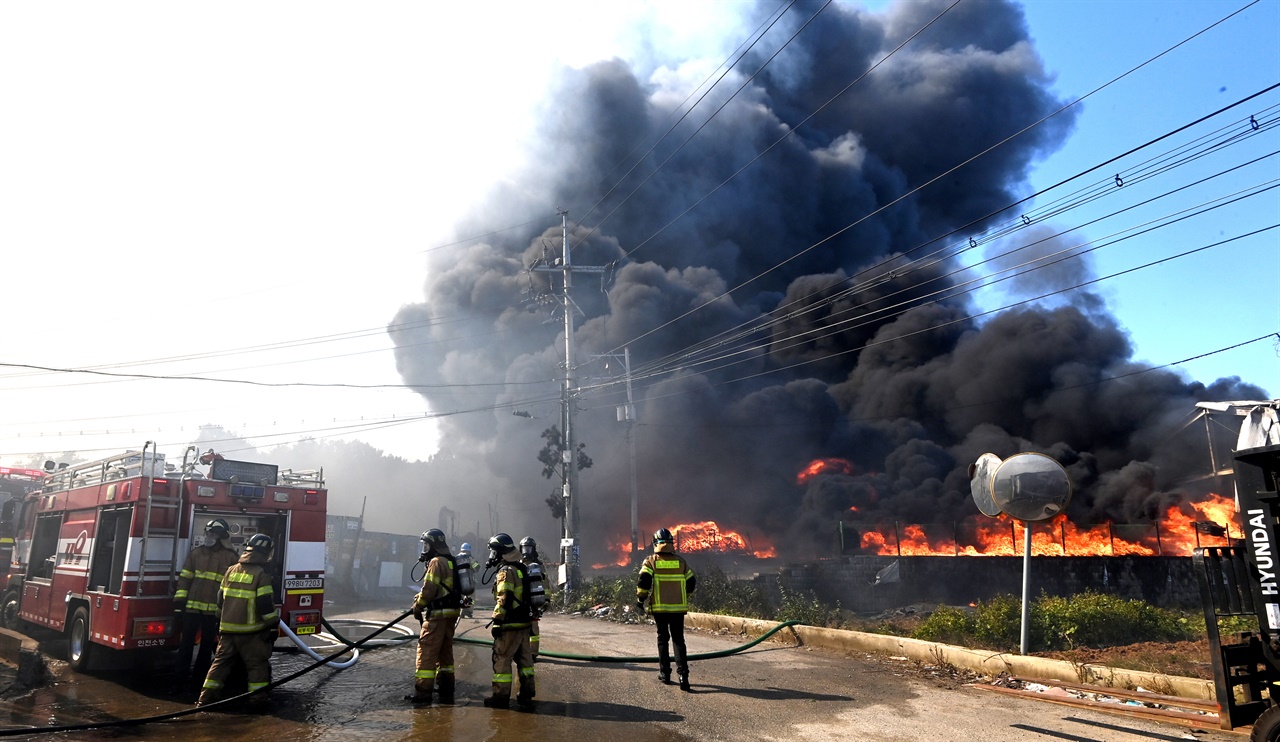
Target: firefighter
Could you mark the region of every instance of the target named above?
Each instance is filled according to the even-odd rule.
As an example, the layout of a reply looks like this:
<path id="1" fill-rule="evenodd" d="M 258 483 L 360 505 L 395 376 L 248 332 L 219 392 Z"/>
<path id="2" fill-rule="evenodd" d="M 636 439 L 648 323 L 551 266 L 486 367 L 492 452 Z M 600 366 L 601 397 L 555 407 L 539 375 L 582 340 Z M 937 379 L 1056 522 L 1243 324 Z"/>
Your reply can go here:
<path id="1" fill-rule="evenodd" d="M 258 532 L 248 539 L 239 560 L 225 572 L 219 593 L 220 617 L 220 634 L 217 649 L 196 706 L 207 705 L 217 700 L 237 658 L 244 663 L 250 693 L 271 684 L 270 657 L 278 634 L 279 616 L 274 601 L 271 574 L 268 569 L 274 542 L 270 536 Z M 261 693 L 257 698 L 265 700 Z"/>
<path id="2" fill-rule="evenodd" d="M 464 542 L 461 546 L 458 556 L 460 560 L 468 563 L 473 575 L 477 574 L 479 569 L 479 564 L 473 561 L 471 547 L 468 542 Z M 465 595 L 462 597 L 461 612 L 461 617 L 466 618 L 473 618 L 474 595 Z"/>
<path id="3" fill-rule="evenodd" d="M 455 629 L 460 613 L 462 602 L 461 592 L 455 584 L 456 560 L 452 555 L 442 529 L 430 529 L 422 535 L 423 549 L 420 559 L 427 562 L 422 587 L 411 608 L 413 615 L 421 624 L 416 659 L 414 693 L 404 698 L 414 704 L 431 704 L 433 687 L 438 690 L 439 703 L 454 704 L 455 674 L 453 645 Z"/>
<path id="4" fill-rule="evenodd" d="M 508 709 L 512 687 L 512 664 L 514 660 L 519 673 L 519 692 L 516 700 L 519 705 L 528 709 L 533 709 L 535 690 L 535 672 L 529 637 L 532 615 L 527 596 L 526 573 L 520 553 L 511 537 L 504 533 L 498 533 L 489 540 L 490 553 L 487 568 L 500 565 L 493 587 L 495 605 L 492 618 L 493 649 L 492 654 L 493 673 L 492 694 L 482 702 L 487 707 Z"/>
<path id="5" fill-rule="evenodd" d="M 238 554 L 229 544 L 229 526 L 226 520 L 216 517 L 204 526 L 204 542 L 190 552 L 179 574 L 174 598 L 175 620 L 181 636 L 176 669 L 178 691 L 192 675 L 202 682 L 208 672 L 216 645 L 219 620 L 218 611 L 218 596 L 224 574 L 238 559 Z M 201 640 L 193 674 L 191 663 L 197 632 Z"/>
<path id="6" fill-rule="evenodd" d="M 661 528 L 653 534 L 653 554 L 645 559 L 640 570 L 637 589 L 637 608 L 643 614 L 647 607 L 653 616 L 657 629 L 660 682 L 670 684 L 671 672 L 668 637 L 674 645 L 679 685 L 682 690 L 689 691 L 687 652 L 684 637 L 684 617 L 688 610 L 688 594 L 695 590 L 696 576 L 683 557 L 675 553 L 673 536 L 667 528 Z"/>
<path id="7" fill-rule="evenodd" d="M 539 651 L 540 619 L 545 601 L 545 578 L 542 571 L 541 559 L 537 551 L 536 541 L 531 537 L 525 537 L 520 541 L 521 561 L 525 568 L 531 587 L 529 599 L 531 614 L 530 647 L 535 662 Z"/>

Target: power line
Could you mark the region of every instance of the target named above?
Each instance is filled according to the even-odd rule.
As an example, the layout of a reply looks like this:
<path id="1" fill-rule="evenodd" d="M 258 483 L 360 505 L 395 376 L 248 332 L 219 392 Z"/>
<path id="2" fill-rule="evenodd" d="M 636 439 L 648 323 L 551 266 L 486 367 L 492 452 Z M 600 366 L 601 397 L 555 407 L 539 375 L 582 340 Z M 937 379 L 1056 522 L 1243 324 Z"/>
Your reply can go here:
<path id="1" fill-rule="evenodd" d="M 793 312 L 782 314 L 787 308 L 799 305 L 804 299 L 812 297 L 816 293 L 811 293 L 773 310 L 767 319 L 761 322 L 753 321 L 741 324 L 734 328 L 722 332 L 708 339 L 699 342 L 683 350 L 670 353 L 662 359 L 658 359 L 642 365 L 638 372 L 642 374 L 651 369 L 663 367 L 667 361 L 686 361 L 693 355 L 706 349 L 722 348 L 725 344 L 765 330 L 831 304 L 848 295 L 871 288 L 888 280 L 899 278 L 925 266 L 920 263 L 923 258 L 915 261 L 916 267 L 895 267 L 880 275 L 869 278 L 855 285 L 851 286 L 832 296 Z M 1239 165 L 1186 185 L 1166 192 L 1159 197 L 1172 194 L 1226 173 L 1239 169 L 1243 165 Z M 1093 223 L 1136 207 L 1137 205 L 1113 212 L 1109 215 L 1068 229 L 1064 229 L 1060 234 L 1080 229 Z M 862 271 L 840 282 L 846 283 L 866 274 L 877 267 L 884 267 L 888 261 L 884 261 L 876 266 Z M 947 259 L 953 258 L 968 249 L 972 249 L 977 241 L 970 237 L 967 247 L 954 251 Z M 1027 245 L 1001 254 L 970 267 L 1007 255 L 1031 245 Z M 1097 168 L 1096 166 L 1053 186 L 1053 188 Z M 1250 161 L 1244 165 L 1256 163 L 1276 153 L 1273 152 Z M 924 284 L 917 284 L 914 286 L 905 288 L 893 293 L 900 294 L 905 293 Z M 1258 130 L 1266 131 L 1274 127 L 1274 122 L 1269 122 Z M 945 252 L 945 249 L 936 251 L 929 257 L 935 257 Z M 1239 123 L 1248 131 L 1255 131 L 1246 123 Z M 864 303 L 843 311 L 847 311 L 868 305 Z M 1046 192 L 1051 189 L 1047 189 L 1036 194 L 1032 194 L 1028 199 Z M 1164 138 L 1164 136 L 1150 141 L 1148 145 L 1152 144 Z M 885 297 L 876 297 L 877 302 L 895 294 L 890 294 Z M 959 273 L 966 269 L 956 269 L 951 274 Z M 1045 219 L 1038 215 L 1035 221 L 1039 222 Z M 1111 192 L 1117 192 L 1114 183 L 1111 187 Z M 938 280 L 946 275 L 936 277 L 929 280 Z M 1157 199 L 1151 199 L 1143 204 L 1152 202 Z M 939 238 L 935 238 L 925 245 L 935 241 Z M 938 259 L 934 264 L 942 261 Z M 1005 207 L 1002 211 L 1011 207 Z M 1241 122 L 1249 121 L 1246 119 Z"/>
<path id="2" fill-rule="evenodd" d="M 1085 383 L 1053 388 L 1053 392 L 1065 391 L 1096 386 L 1113 381 L 1117 381 L 1187 363 L 1236 349 L 1271 338 L 1280 341 L 1280 332 L 1272 332 L 1254 338 L 1198 354 L 1190 357 L 1113 376 L 1104 377 Z M 816 424 L 812 421 L 792 422 L 737 424 L 699 424 L 691 425 L 687 423 L 669 424 L 640 423 L 649 427 L 713 428 L 742 429 L 785 427 L 803 427 Z M 953 405 L 939 408 L 939 412 L 946 412 L 1004 403 L 1016 398 L 1010 396 L 961 405 Z M 907 413 L 867 416 L 840 416 L 835 419 L 846 423 L 896 419 Z M 655 398 L 676 396 L 685 392 L 675 392 Z"/>
<path id="3" fill-rule="evenodd" d="M 65 368 L 6 362 L 0 362 L 0 366 L 6 367 L 32 369 L 58 373 L 81 374 L 132 379 L 215 382 L 277 388 L 288 387 L 374 389 L 444 389 L 486 387 L 505 387 L 511 385 L 532 385 L 550 383 L 557 381 L 553 379 L 526 382 L 513 381 L 497 382 L 481 382 L 429 384 L 363 384 L 341 383 L 277 382 L 266 382 L 243 379 L 223 379 L 207 377 L 183 375 L 166 375 L 108 372 L 89 369 Z"/>
<path id="4" fill-rule="evenodd" d="M 1253 2 L 1239 9 L 1080 97 L 1045 116 L 1015 133 L 928 180 L 833 233 L 709 300 L 662 324 L 628 340 L 624 345 L 629 345 L 683 319 L 767 275 L 904 200 L 952 173 L 966 166 L 1084 100 L 1182 46 L 1246 9 L 1258 1 Z M 1045 189 L 1041 193 L 1051 191 L 1088 173 L 1106 166 L 1143 148 L 1163 140 L 1214 116 L 1277 88 L 1280 84 L 1276 84 L 1110 159 Z M 767 148 L 710 192 L 627 253 L 629 255 L 652 239 L 734 178 L 793 132 L 794 128 Z M 1029 200 L 1029 196 L 1001 210 L 1007 209 Z M 807 121 L 822 108 L 799 123 Z M 620 345 L 607 352 L 617 352 Z M 873 270 L 885 264 L 866 269 Z"/>

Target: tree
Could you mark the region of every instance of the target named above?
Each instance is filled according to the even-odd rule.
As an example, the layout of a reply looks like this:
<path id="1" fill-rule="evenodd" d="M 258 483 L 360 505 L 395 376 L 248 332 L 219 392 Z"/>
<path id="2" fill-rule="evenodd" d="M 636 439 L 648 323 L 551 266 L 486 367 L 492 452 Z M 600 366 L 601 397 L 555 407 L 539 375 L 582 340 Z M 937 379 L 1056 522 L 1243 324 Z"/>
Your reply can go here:
<path id="1" fill-rule="evenodd" d="M 540 433 L 546 443 L 537 455 L 537 460 L 543 464 L 542 476 L 547 479 L 558 478 L 561 483 L 561 488 L 552 490 L 551 495 L 545 500 L 554 518 L 563 521 L 566 515 L 562 487 L 567 475 L 564 453 L 566 449 L 563 435 L 557 426 L 554 425 Z M 581 471 L 592 466 L 593 462 L 585 452 L 586 443 L 579 443 L 576 448 L 577 471 Z"/>

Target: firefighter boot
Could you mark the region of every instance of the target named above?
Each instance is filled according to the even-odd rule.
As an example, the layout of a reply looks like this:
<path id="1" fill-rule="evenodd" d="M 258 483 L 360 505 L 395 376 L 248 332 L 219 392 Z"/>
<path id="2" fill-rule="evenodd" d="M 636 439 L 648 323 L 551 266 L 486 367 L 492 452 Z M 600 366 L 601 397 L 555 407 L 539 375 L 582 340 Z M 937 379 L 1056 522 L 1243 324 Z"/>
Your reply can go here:
<path id="1" fill-rule="evenodd" d="M 437 678 L 437 682 L 438 700 L 440 704 L 451 705 L 454 703 L 455 680 L 453 673 L 440 673 Z"/>
<path id="2" fill-rule="evenodd" d="M 679 687 L 684 691 L 690 691 L 690 686 L 688 678 L 689 670 L 687 655 L 687 651 L 682 641 L 675 644 L 676 665 L 676 669 L 679 681 Z"/>
<path id="3" fill-rule="evenodd" d="M 491 696 L 483 699 L 483 705 L 489 708 L 508 709 L 510 700 L 509 697 Z"/>
<path id="4" fill-rule="evenodd" d="M 516 699 L 517 704 L 522 710 L 531 711 L 536 708 L 536 701 L 534 700 L 535 692 L 535 688 L 532 679 L 527 682 L 522 682 L 518 693 Z"/>

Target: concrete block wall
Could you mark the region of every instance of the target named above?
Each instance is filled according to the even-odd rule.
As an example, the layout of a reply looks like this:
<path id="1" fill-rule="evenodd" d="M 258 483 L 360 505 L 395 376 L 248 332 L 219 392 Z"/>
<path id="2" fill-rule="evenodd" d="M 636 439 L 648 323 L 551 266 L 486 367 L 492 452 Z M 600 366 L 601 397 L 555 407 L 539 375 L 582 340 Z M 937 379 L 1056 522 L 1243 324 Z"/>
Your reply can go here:
<path id="1" fill-rule="evenodd" d="M 821 600 L 858 613 L 877 613 L 918 603 L 967 604 L 1003 594 L 1022 595 L 1023 557 L 922 557 L 854 556 L 785 566 L 774 579 L 762 578 L 761 584 L 776 603 L 780 596 L 779 586 L 806 594 L 811 592 Z M 1128 599 L 1140 599 L 1161 607 L 1189 610 L 1200 609 L 1200 594 L 1190 557 L 1032 557 L 1030 571 L 1031 595 L 1067 596 L 1089 590 Z M 897 561 L 899 581 L 875 583 L 877 574 Z"/>

